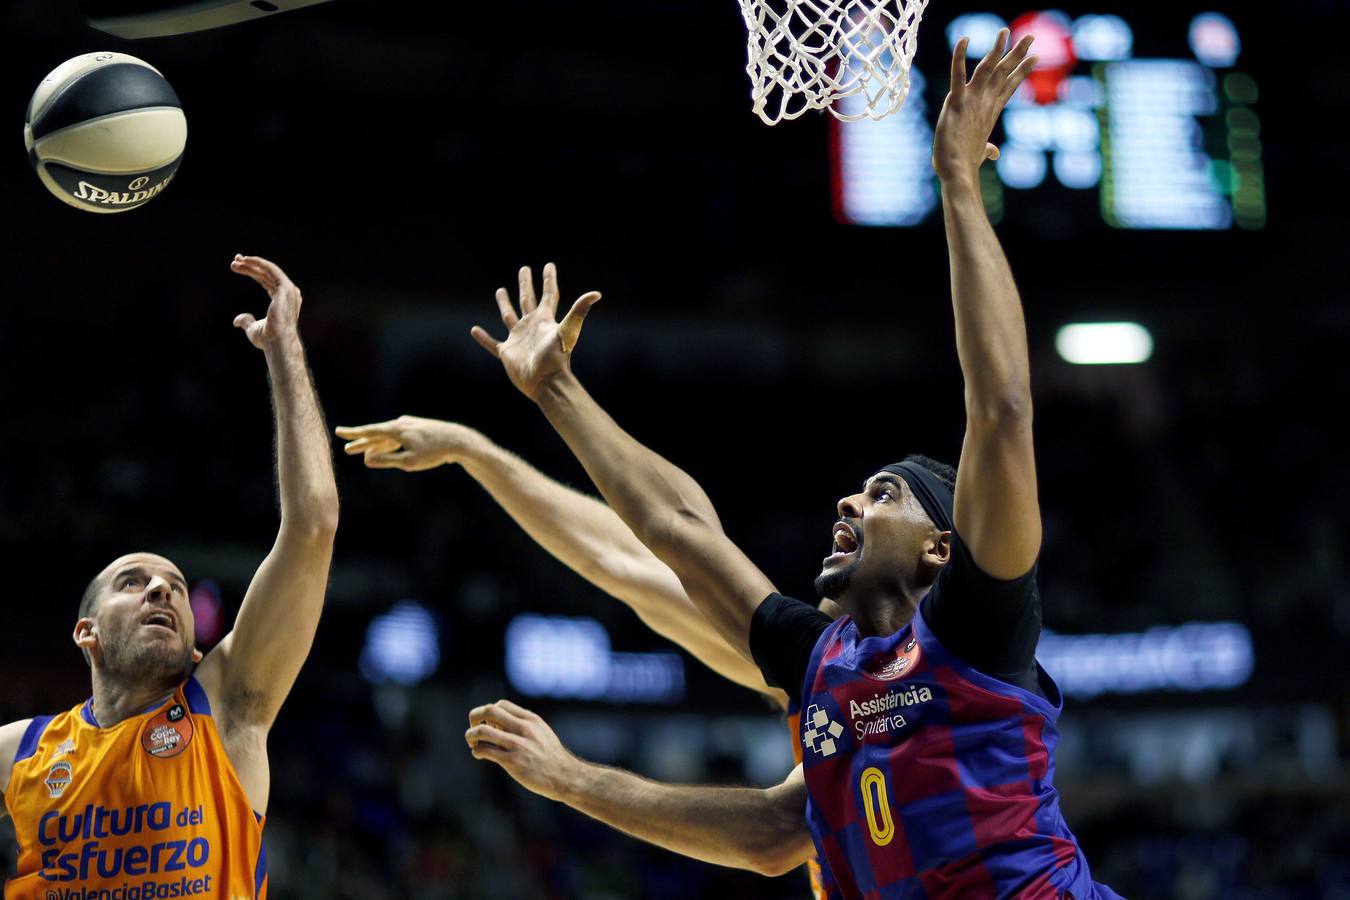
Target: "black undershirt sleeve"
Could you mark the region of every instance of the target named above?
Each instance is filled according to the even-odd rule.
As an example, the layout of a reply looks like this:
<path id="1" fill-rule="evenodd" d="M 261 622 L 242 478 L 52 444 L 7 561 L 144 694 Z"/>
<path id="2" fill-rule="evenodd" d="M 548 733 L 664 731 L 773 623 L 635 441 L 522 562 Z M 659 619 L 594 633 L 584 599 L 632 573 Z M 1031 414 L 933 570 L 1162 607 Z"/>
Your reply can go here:
<path id="1" fill-rule="evenodd" d="M 996 579 L 980 570 L 961 538 L 953 532 L 951 558 L 922 602 L 923 616 L 941 643 L 967 664 L 984 673 L 1034 692 L 1039 691 L 1035 654 L 1041 631 L 1041 604 L 1037 582 L 1037 565 L 1020 578 L 1008 581 Z"/>
<path id="2" fill-rule="evenodd" d="M 755 611 L 750 627 L 749 644 L 754 659 L 769 685 L 782 688 L 792 699 L 800 701 L 804 678 L 816 643 L 833 620 L 814 606 L 776 593 L 768 596 Z"/>

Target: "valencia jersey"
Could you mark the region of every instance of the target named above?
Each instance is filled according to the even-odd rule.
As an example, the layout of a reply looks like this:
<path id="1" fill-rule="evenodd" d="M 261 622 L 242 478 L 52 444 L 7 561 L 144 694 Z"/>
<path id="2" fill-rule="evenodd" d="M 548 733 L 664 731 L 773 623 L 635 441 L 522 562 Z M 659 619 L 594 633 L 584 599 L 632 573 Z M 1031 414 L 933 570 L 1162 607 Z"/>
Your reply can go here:
<path id="1" fill-rule="evenodd" d="M 191 677 L 163 703 L 105 729 L 97 725 L 90 700 L 65 713 L 33 718 L 18 747 L 5 799 L 20 846 L 17 875 L 5 883 L 4 900 L 167 900 L 186 897 L 207 900 L 266 900 L 267 864 L 262 840 L 264 819 L 254 812 L 222 744 L 205 690 Z"/>

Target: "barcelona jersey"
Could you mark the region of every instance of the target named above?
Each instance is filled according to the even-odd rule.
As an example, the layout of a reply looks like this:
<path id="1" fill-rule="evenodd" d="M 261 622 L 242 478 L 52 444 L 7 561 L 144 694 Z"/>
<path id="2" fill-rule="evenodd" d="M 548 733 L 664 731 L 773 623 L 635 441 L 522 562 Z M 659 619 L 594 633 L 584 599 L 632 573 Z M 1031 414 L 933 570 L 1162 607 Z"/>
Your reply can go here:
<path id="1" fill-rule="evenodd" d="M 834 621 L 817 640 L 806 671 L 800 728 L 808 795 L 807 818 L 822 865 L 827 897 L 874 900 L 906 898 L 1114 898 L 1118 895 L 1091 880 L 1087 862 L 1062 816 L 1052 776 L 1062 698 L 1052 679 L 1037 667 L 1044 696 L 977 671 L 948 650 L 931 631 L 920 608 L 908 626 L 890 635 L 863 638 L 849 616 Z"/>
<path id="2" fill-rule="evenodd" d="M 799 740 L 800 728 L 800 708 L 795 700 L 790 700 L 787 721 L 792 743 L 794 763 L 801 766 L 803 760 L 802 745 Z M 815 858 L 807 859 L 806 865 L 813 900 L 826 900 L 822 879 L 820 864 Z"/>
<path id="3" fill-rule="evenodd" d="M 34 718 L 20 742 L 5 799 L 21 847 L 16 875 L 5 884 L 4 900 L 163 900 L 198 897 L 204 900 L 266 900 L 267 870 L 262 838 L 264 818 L 253 811 L 222 744 L 206 694 L 195 678 L 190 678 L 162 704 L 104 729 L 95 721 L 90 700 L 65 713 Z"/>

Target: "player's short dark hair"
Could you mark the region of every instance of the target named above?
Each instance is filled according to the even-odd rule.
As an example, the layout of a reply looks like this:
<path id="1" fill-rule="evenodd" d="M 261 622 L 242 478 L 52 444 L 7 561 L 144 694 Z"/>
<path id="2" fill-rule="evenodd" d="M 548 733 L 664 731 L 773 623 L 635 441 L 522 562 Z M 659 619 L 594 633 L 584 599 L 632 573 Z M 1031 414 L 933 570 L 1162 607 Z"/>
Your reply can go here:
<path id="1" fill-rule="evenodd" d="M 921 454 L 912 454 L 905 457 L 904 461 L 915 464 L 927 470 L 936 477 L 950 490 L 954 492 L 956 480 L 956 470 L 951 466 Z"/>

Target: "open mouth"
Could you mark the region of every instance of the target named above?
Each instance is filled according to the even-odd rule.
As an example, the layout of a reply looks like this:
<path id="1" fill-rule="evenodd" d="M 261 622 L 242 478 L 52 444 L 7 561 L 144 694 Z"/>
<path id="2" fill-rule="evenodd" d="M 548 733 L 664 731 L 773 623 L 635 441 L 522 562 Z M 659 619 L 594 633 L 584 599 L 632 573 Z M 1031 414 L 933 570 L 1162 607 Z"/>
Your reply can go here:
<path id="1" fill-rule="evenodd" d="M 850 557 L 858 551 L 859 543 L 857 535 L 853 528 L 848 523 L 841 521 L 836 523 L 833 529 L 833 538 L 832 553 L 826 558 L 825 563 L 835 562 Z"/>
<path id="2" fill-rule="evenodd" d="M 157 612 L 151 614 L 144 619 L 142 623 L 143 626 L 149 626 L 160 627 L 176 633 L 174 619 L 170 614 L 162 612 Z"/>

